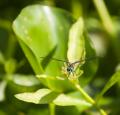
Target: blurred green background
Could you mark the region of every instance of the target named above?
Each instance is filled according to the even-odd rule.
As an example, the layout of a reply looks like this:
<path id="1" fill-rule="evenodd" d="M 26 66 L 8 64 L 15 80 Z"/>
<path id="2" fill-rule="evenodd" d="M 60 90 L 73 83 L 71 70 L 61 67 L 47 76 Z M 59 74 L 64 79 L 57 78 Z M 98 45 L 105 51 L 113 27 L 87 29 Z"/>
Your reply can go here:
<path id="1" fill-rule="evenodd" d="M 22 50 L 21 49 L 14 33 L 12 29 L 12 23 L 14 19 L 18 16 L 21 10 L 25 7 L 29 5 L 37 4 L 53 6 L 64 9 L 70 12 L 76 20 L 79 16 L 83 16 L 85 24 L 85 29 L 88 33 L 89 37 L 93 42 L 98 57 L 100 57 L 99 62 L 99 66 L 95 76 L 92 80 L 89 85 L 89 91 L 91 95 L 98 95 L 101 90 L 104 86 L 108 80 L 116 71 L 120 70 L 120 64 L 119 66 L 120 58 L 120 0 L 103 0 L 109 13 L 109 18 L 113 21 L 109 24 L 109 19 L 104 19 L 106 18 L 105 11 L 103 11 L 104 16 L 99 14 L 98 8 L 94 0 L 46 0 L 48 1 L 42 0 L 4 0 L 0 0 L 0 115 L 49 115 L 48 105 L 38 105 L 26 103 L 18 100 L 14 97 L 14 94 L 22 92 L 31 91 L 36 91 L 38 88 L 43 87 L 34 76 L 34 73 Z M 103 99 L 103 105 L 108 111 L 112 115 L 120 115 L 119 105 L 120 107 L 120 81 L 109 90 L 105 93 L 105 97 L 107 97 Z M 80 114 L 75 107 L 56 107 L 56 111 L 57 115 L 80 115 Z M 24 78 L 24 75 L 26 75 L 29 77 L 29 81 Z M 18 81 L 17 78 L 21 78 Z M 86 113 L 80 113 L 84 115 Z M 12 74 L 15 73 L 15 75 Z M 89 115 L 89 111 L 88 114 Z"/>

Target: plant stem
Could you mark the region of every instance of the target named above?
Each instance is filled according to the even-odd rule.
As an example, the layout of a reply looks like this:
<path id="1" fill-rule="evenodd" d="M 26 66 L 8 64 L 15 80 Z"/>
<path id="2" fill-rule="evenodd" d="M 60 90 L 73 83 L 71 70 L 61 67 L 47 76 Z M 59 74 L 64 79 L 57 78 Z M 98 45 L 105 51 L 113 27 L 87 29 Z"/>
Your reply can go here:
<path id="1" fill-rule="evenodd" d="M 9 37 L 8 44 L 6 52 L 6 55 L 7 59 L 11 58 L 13 56 L 16 49 L 15 46 L 16 48 L 16 38 L 15 40 L 14 35 L 11 34 L 13 33 L 9 33 Z"/>
<path id="2" fill-rule="evenodd" d="M 103 109 L 99 108 L 98 108 L 101 114 L 102 115 L 107 115 L 107 114 Z"/>
<path id="3" fill-rule="evenodd" d="M 77 82 L 74 83 L 74 84 L 77 90 L 81 92 L 80 93 L 84 96 L 86 100 L 98 109 L 101 114 L 102 115 L 107 115 L 107 114 L 103 109 L 99 108 L 95 101 L 85 92 Z"/>
<path id="4" fill-rule="evenodd" d="M 114 25 L 108 11 L 103 0 L 93 0 L 93 2 L 95 6 L 102 21 L 103 25 L 108 33 L 110 35 L 115 36 L 116 35 L 116 31 L 115 30 Z"/>
<path id="5" fill-rule="evenodd" d="M 80 3 L 79 0 L 71 0 L 71 8 L 73 16 L 77 19 L 82 15 L 82 8 Z"/>
<path id="6" fill-rule="evenodd" d="M 50 103 L 49 105 L 50 115 L 55 115 L 55 104 L 54 103 Z"/>
<path id="7" fill-rule="evenodd" d="M 82 89 L 79 84 L 75 84 L 75 86 L 84 96 L 87 101 L 94 105 L 95 103 L 95 101 Z"/>
<path id="8" fill-rule="evenodd" d="M 8 33 L 8 35 L 9 39 L 8 37 L 7 47 L 5 53 L 5 58 L 9 59 L 10 58 L 13 56 L 15 50 L 16 50 L 15 46 L 16 48 L 16 40 L 14 34 L 13 34 L 11 26 L 12 24 L 10 21 L 6 20 L 0 20 L 0 27 L 4 28 Z"/>

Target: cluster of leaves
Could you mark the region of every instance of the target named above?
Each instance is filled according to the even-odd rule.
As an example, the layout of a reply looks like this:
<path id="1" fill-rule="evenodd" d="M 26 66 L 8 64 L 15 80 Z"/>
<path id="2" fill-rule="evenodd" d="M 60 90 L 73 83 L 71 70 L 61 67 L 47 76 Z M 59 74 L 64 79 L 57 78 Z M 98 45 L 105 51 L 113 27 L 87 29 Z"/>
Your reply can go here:
<path id="1" fill-rule="evenodd" d="M 68 41 L 68 36 L 70 25 L 75 21 L 69 13 L 59 9 L 55 8 L 51 8 L 47 6 L 34 5 L 26 8 L 25 8 L 14 22 L 13 25 L 14 30 L 18 37 L 18 39 L 22 48 L 25 53 L 25 54 L 32 66 L 37 76 L 43 84 L 49 88 L 50 89 L 41 89 L 34 93 L 25 93 L 16 95 L 16 97 L 20 99 L 28 102 L 39 103 L 50 103 L 50 101 L 55 104 L 58 105 L 69 105 L 69 106 L 81 104 L 83 103 L 79 102 L 75 102 L 68 98 L 72 98 L 70 97 L 65 97 L 63 93 L 66 91 L 74 89 L 71 83 L 66 79 L 62 77 L 61 72 L 62 62 L 61 64 L 56 61 L 50 59 L 54 57 L 58 59 L 66 59 L 66 54 L 68 54 L 67 57 L 70 62 L 76 61 L 77 60 L 84 59 L 85 55 L 85 45 L 83 35 L 83 22 L 82 18 L 79 19 L 77 23 L 76 23 L 71 27 L 69 36 L 70 36 Z M 81 82 L 85 80 L 83 75 Z M 68 52 L 67 49 L 67 42 L 69 43 L 68 48 Z M 89 74 L 89 78 L 90 76 L 92 77 L 94 72 L 93 71 L 92 75 Z M 62 103 L 60 104 L 60 103 L 63 98 L 65 98 Z M 55 94 L 55 98 L 53 95 L 52 90 Z M 44 59 L 40 59 L 40 58 L 44 56 Z M 93 66 L 93 64 L 89 64 L 89 66 Z M 48 29 L 43 30 L 43 27 Z M 86 104 L 82 98 L 84 104 L 86 105 Z M 48 96 L 49 94 L 49 98 L 45 98 Z M 35 13 L 39 12 L 39 14 Z M 56 96 L 56 92 L 58 92 L 57 94 Z M 49 24 L 49 27 L 45 27 L 48 26 Z"/>
<path id="2" fill-rule="evenodd" d="M 116 62 L 119 62 L 120 58 L 118 36 L 119 28 L 114 28 L 109 17 L 106 11 L 106 20 L 97 5 L 96 0 L 93 0 L 101 17 L 104 30 L 102 29 L 102 25 L 97 19 L 93 18 L 84 19 L 80 16 L 81 12 L 81 7 L 77 0 L 72 4 L 72 9 L 74 16 L 78 18 L 76 21 L 71 14 L 65 10 L 48 6 L 40 5 L 32 5 L 27 7 L 23 9 L 19 15 L 12 24 L 7 21 L 1 20 L 1 27 L 7 29 L 9 36 L 8 49 L 4 56 L 2 52 L 0 52 L 0 62 L 1 68 L 0 81 L 0 100 L 6 107 L 6 104 L 11 115 L 14 111 L 18 114 L 42 114 L 46 115 L 51 114 L 51 115 L 64 113 L 65 114 L 78 115 L 79 113 L 88 114 L 97 114 L 99 111 L 102 115 L 106 115 L 107 113 L 116 114 L 120 112 L 116 104 L 119 99 L 119 91 L 117 91 L 117 102 L 115 96 L 102 97 L 115 83 L 118 83 L 117 89 L 119 89 L 120 73 L 118 65 L 116 72 L 112 71 L 112 77 L 110 70 L 106 71 L 110 73 L 106 74 L 109 78 L 104 78 L 104 71 L 101 64 L 98 69 L 98 63 L 99 59 L 94 59 L 88 62 L 81 63 L 80 68 L 78 68 L 78 73 L 75 73 L 75 76 L 70 75 L 66 77 L 62 74 L 61 69 L 63 65 L 63 62 L 52 60 L 53 57 L 57 59 L 69 61 L 71 63 L 80 60 L 84 60 L 90 57 L 96 57 L 97 52 L 97 58 L 100 56 L 107 56 L 107 48 L 106 41 L 102 39 L 109 38 L 109 42 L 111 43 L 111 48 L 116 58 Z M 24 68 L 26 60 L 19 61 L 13 58 L 14 51 L 17 47 L 16 44 L 16 40 L 18 41 L 33 70 L 35 74 L 29 75 L 24 75 L 24 71 L 27 71 L 27 68 Z M 3 110 L 0 109 L 0 114 L 7 114 L 3 105 Z M 6 95 L 11 94 L 4 104 L 3 100 L 5 100 L 5 93 Z M 22 101 L 36 104 L 40 105 L 35 105 L 23 103 Z M 16 38 L 11 29 L 12 26 L 17 37 Z M 22 70 L 22 74 L 18 74 L 19 70 Z M 8 104 L 10 98 L 12 104 Z M 88 31 L 90 36 L 88 38 L 88 33 L 84 30 Z M 13 106 L 17 106 L 13 111 Z M 103 64 L 104 66 L 106 61 L 105 59 Z M 111 106 L 115 103 L 115 107 Z M 28 74 L 31 74 L 30 69 Z M 102 108 L 101 107 L 105 108 L 105 112 Z M 29 109 L 27 112 L 25 108 Z M 102 5 L 101 6 L 105 4 L 98 3 Z M 91 43 L 91 39 L 93 42 L 93 44 Z M 93 47 L 94 44 L 97 47 Z M 18 104 L 22 104 L 17 107 Z M 48 106 L 49 104 L 49 112 L 48 110 Z M 23 66 L 24 70 L 21 69 Z M 100 90 L 101 86 L 103 89 Z M 61 107 L 64 106 L 64 109 Z M 3 48 L 2 44 L 0 44 Z M 104 43 L 105 45 L 101 44 Z"/>

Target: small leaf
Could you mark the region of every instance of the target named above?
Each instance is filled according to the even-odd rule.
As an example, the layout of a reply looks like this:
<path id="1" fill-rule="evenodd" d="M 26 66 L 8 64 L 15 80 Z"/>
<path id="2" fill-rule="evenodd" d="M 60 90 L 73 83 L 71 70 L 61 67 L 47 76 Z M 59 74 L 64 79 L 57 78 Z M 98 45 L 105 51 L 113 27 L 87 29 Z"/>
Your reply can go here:
<path id="1" fill-rule="evenodd" d="M 111 88 L 114 84 L 120 81 L 120 71 L 119 71 L 114 74 L 113 75 L 106 84 L 105 86 L 99 95 L 98 94 L 97 101 L 99 101 L 101 99 L 105 92 Z"/>
<path id="2" fill-rule="evenodd" d="M 44 104 L 49 103 L 54 99 L 55 99 L 58 94 L 59 93 L 56 93 L 50 90 L 51 89 L 47 89 L 43 88 L 45 89 L 40 89 L 37 91 L 32 93 L 26 92 L 27 93 L 16 94 L 15 97 L 20 100 L 27 102 L 29 102 L 37 104 Z"/>
<path id="3" fill-rule="evenodd" d="M 69 33 L 68 51 L 67 54 L 68 59 L 70 62 L 74 62 L 80 60 L 85 60 L 85 58 L 87 59 L 91 58 L 95 58 L 96 56 L 96 54 L 92 43 L 85 32 L 84 31 L 84 23 L 82 18 L 79 18 L 77 22 L 74 24 L 73 25 L 70 30 Z M 78 75 L 81 86 L 84 86 L 90 82 L 90 81 L 94 76 L 96 72 L 98 65 L 97 61 L 98 60 L 94 59 L 90 61 L 86 61 L 86 63 L 81 63 L 80 66 L 82 66 L 81 70 L 83 70 L 83 72 L 80 72 L 79 73 L 79 70 L 77 75 Z M 76 65 L 77 67 L 77 64 Z M 77 70 L 76 71 L 77 73 Z M 82 73 L 84 74 L 81 74 Z"/>
<path id="4" fill-rule="evenodd" d="M 54 103 L 57 105 L 62 106 L 86 106 L 90 107 L 91 105 L 91 104 L 82 99 L 78 98 L 74 98 L 70 96 L 64 94 L 60 94 L 53 102 Z"/>
<path id="5" fill-rule="evenodd" d="M 85 43 L 83 35 L 84 27 L 84 23 L 82 18 L 80 17 L 76 23 L 74 24 L 73 25 L 70 29 L 69 33 L 69 37 L 68 48 L 67 57 L 70 63 L 71 62 L 78 61 L 78 60 L 86 58 L 85 57 Z"/>

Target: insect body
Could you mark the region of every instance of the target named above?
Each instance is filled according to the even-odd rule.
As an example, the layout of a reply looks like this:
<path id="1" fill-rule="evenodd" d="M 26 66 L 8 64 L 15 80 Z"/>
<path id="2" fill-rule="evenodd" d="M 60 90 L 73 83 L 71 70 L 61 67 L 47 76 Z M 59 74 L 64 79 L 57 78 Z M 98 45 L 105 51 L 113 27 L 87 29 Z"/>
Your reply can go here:
<path id="1" fill-rule="evenodd" d="M 74 67 L 70 64 L 71 65 L 67 66 L 67 71 L 69 74 L 73 72 L 74 71 Z"/>
<path id="2" fill-rule="evenodd" d="M 62 71 L 65 75 L 69 75 L 74 73 L 74 68 L 73 64 L 72 64 L 68 62 L 69 63 L 64 63 L 64 66 L 62 67 Z"/>
<path id="3" fill-rule="evenodd" d="M 63 64 L 65 65 L 62 67 L 62 69 L 63 74 L 65 74 L 68 78 L 69 79 L 73 79 L 71 80 L 75 79 L 83 73 L 83 72 L 81 69 L 78 73 L 77 71 L 79 68 L 81 64 L 81 62 L 84 62 L 82 61 L 76 61 L 72 63 L 68 62 Z"/>

